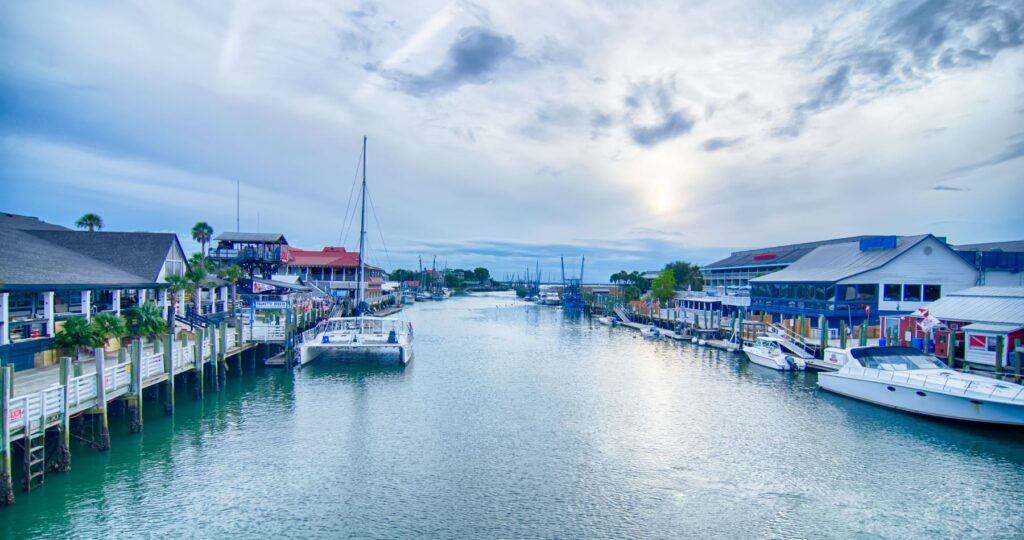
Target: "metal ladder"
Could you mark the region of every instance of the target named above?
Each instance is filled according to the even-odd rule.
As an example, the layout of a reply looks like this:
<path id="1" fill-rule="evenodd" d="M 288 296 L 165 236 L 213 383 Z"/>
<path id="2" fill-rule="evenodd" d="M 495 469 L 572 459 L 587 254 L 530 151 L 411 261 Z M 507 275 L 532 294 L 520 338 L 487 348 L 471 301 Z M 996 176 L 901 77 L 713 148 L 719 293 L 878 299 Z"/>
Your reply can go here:
<path id="1" fill-rule="evenodd" d="M 23 487 L 26 492 L 42 485 L 44 481 L 45 465 L 45 429 L 41 429 L 36 434 L 30 419 L 26 418 L 24 430 L 24 470 Z"/>
<path id="2" fill-rule="evenodd" d="M 793 353 L 805 359 L 815 357 L 814 351 L 808 346 L 803 337 L 778 323 L 773 323 L 770 328 L 774 329 L 778 337 L 791 349 Z"/>

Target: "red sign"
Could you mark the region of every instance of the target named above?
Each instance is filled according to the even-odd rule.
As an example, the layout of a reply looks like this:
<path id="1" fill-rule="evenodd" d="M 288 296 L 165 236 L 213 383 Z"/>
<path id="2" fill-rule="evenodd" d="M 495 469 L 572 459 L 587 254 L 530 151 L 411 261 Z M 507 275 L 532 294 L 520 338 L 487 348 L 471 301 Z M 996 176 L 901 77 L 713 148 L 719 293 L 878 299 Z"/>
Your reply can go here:
<path id="1" fill-rule="evenodd" d="M 22 408 L 18 408 L 16 409 L 12 409 L 10 412 L 10 421 L 14 421 L 19 420 L 22 416 Z"/>
<path id="2" fill-rule="evenodd" d="M 978 348 L 983 349 L 987 348 L 987 340 L 986 336 L 971 335 L 969 339 L 969 348 Z"/>
<path id="3" fill-rule="evenodd" d="M 752 259 L 756 261 L 765 260 L 769 260 L 777 258 L 777 255 L 774 253 L 765 253 L 761 254 L 755 254 Z"/>

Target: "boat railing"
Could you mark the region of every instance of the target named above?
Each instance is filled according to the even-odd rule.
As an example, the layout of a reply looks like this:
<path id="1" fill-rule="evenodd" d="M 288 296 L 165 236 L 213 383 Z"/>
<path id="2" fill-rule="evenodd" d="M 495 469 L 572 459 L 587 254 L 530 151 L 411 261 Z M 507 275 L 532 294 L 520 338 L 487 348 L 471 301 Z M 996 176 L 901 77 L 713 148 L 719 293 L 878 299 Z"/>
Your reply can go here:
<path id="1" fill-rule="evenodd" d="M 955 392 L 965 395 L 971 394 L 988 398 L 995 397 L 1012 401 L 1019 401 L 1024 402 L 1024 385 L 1016 390 L 1012 387 L 1001 384 L 997 381 L 989 382 L 972 381 L 951 377 L 947 373 L 940 375 L 924 375 L 908 371 L 895 371 L 851 366 L 847 369 L 848 374 L 884 381 L 906 384 L 923 388 L 949 392 Z"/>

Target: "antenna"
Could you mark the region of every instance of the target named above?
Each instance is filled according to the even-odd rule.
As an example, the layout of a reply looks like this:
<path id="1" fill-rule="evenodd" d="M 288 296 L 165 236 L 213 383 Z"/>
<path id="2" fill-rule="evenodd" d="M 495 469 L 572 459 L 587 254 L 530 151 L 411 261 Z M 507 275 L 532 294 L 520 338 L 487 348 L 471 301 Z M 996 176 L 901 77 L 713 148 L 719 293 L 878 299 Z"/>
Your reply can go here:
<path id="1" fill-rule="evenodd" d="M 240 232 L 240 180 L 236 180 L 236 232 Z"/>

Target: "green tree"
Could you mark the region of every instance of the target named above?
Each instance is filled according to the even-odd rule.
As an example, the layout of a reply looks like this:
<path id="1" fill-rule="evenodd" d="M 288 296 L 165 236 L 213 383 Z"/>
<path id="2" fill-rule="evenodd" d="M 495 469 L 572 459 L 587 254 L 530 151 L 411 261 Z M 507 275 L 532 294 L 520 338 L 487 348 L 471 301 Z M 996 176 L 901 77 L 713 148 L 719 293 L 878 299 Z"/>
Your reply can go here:
<path id="1" fill-rule="evenodd" d="M 419 273 L 415 271 L 408 270 L 402 269 L 396 269 L 389 273 L 389 280 L 401 282 L 408 281 L 412 280 L 413 281 L 417 280 Z"/>
<path id="2" fill-rule="evenodd" d="M 245 278 L 246 274 L 241 268 L 236 265 L 232 265 L 218 271 L 218 277 L 230 283 L 232 303 L 232 313 L 237 314 L 238 297 L 237 296 L 237 286 L 238 282 Z"/>
<path id="3" fill-rule="evenodd" d="M 639 287 L 633 285 L 629 285 L 624 289 L 623 294 L 624 298 L 626 302 L 637 300 L 641 297 L 642 292 Z"/>
<path id="4" fill-rule="evenodd" d="M 189 278 L 185 276 L 173 275 L 165 276 L 167 287 L 167 292 L 170 298 L 170 307 L 168 313 L 168 326 L 173 329 L 178 299 L 178 294 L 191 288 L 191 282 Z"/>
<path id="5" fill-rule="evenodd" d="M 692 290 L 703 290 L 704 281 L 703 276 L 698 265 L 682 261 L 677 261 L 666 264 L 665 269 L 673 272 L 676 283 L 679 288 L 688 288 Z"/>
<path id="6" fill-rule="evenodd" d="M 79 360 L 81 348 L 86 347 L 93 348 L 102 347 L 104 339 L 93 325 L 83 317 L 75 316 L 66 320 L 62 326 L 61 331 L 56 334 L 55 338 L 55 342 L 58 346 L 72 349 L 75 361 Z"/>
<path id="7" fill-rule="evenodd" d="M 205 222 L 198 222 L 192 227 L 191 234 L 193 239 L 201 244 L 201 252 L 205 257 L 206 253 L 206 246 L 213 234 L 213 228 Z"/>
<path id="8" fill-rule="evenodd" d="M 477 281 L 482 283 L 490 279 L 490 274 L 488 269 L 483 267 L 477 267 L 472 271 L 473 277 Z"/>
<path id="9" fill-rule="evenodd" d="M 92 213 L 86 213 L 79 218 L 75 223 L 76 227 L 82 229 L 86 229 L 90 232 L 103 229 L 104 225 L 102 218 L 98 214 Z"/>
<path id="10" fill-rule="evenodd" d="M 125 315 L 128 331 L 128 335 L 134 337 L 144 337 L 152 340 L 156 339 L 159 335 L 166 333 L 168 327 L 166 322 L 163 318 L 159 307 L 153 302 L 145 302 L 144 304 L 134 306 L 128 309 Z"/>
<path id="11" fill-rule="evenodd" d="M 189 260 L 189 268 L 186 272 L 185 276 L 193 287 L 194 294 L 193 300 L 198 312 L 200 288 L 208 282 L 210 274 L 213 270 L 213 264 L 201 253 L 194 253 Z"/>
<path id="12" fill-rule="evenodd" d="M 653 282 L 651 286 L 651 293 L 654 298 L 664 303 L 675 297 L 675 289 L 676 283 L 675 276 L 672 270 L 663 270 Z"/>
<path id="13" fill-rule="evenodd" d="M 103 313 L 93 316 L 91 323 L 94 329 L 102 339 L 104 343 L 113 338 L 120 339 L 128 335 L 128 329 L 125 319 L 116 315 L 109 313 Z"/>

